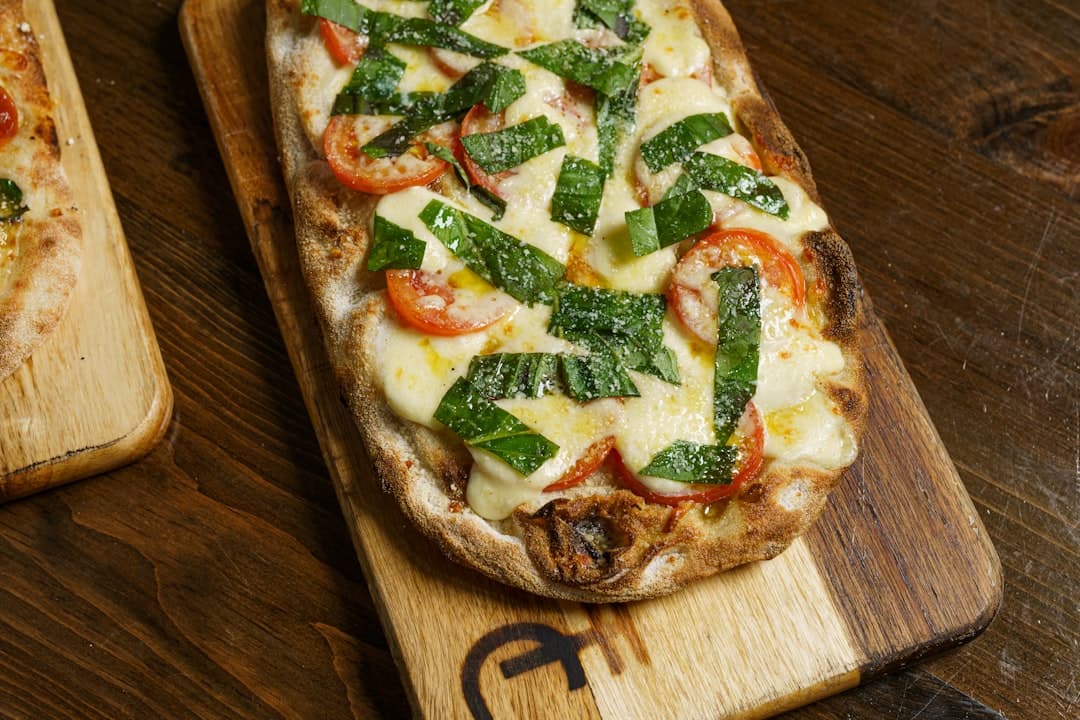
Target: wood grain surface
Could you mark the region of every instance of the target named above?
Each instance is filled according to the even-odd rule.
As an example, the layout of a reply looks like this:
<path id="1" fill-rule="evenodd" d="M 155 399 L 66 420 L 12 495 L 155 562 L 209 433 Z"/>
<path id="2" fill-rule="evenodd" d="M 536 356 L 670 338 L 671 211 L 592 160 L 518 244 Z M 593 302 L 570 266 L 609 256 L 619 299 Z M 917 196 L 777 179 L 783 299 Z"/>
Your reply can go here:
<path id="1" fill-rule="evenodd" d="M 68 312 L 56 332 L 11 376 L 0 382 L 0 503 L 114 468 L 143 456 L 163 435 L 171 413 L 172 397 L 164 367 L 75 76 L 51 1 L 28 4 L 27 17 L 37 32 L 50 41 L 40 43 L 42 59 L 56 108 L 55 121 L 63 152 L 63 162 L 79 208 L 83 235 L 82 272 Z"/>
<path id="2" fill-rule="evenodd" d="M 324 718 L 409 716 L 409 706 L 358 563 L 185 57 L 176 25 L 180 2 L 56 1 L 176 396 L 176 413 L 165 442 L 135 466 L 0 507 L 0 716 L 16 718 Z M 1073 718 L 1080 706 L 1077 548 L 1080 524 L 1077 279 L 1080 262 L 1077 201 L 1080 23 L 1067 3 L 1006 1 L 755 3 L 729 0 L 756 69 L 808 154 L 829 209 L 856 256 L 866 285 L 1002 558 L 1006 597 L 997 621 L 972 643 L 790 714 L 794 718 Z"/>

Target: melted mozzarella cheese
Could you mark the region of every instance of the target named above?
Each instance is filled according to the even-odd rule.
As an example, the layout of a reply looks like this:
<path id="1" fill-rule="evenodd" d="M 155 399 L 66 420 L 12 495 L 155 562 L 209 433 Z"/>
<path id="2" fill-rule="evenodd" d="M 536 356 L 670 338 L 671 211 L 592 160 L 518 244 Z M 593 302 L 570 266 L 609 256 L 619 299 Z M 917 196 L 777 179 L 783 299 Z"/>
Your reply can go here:
<path id="1" fill-rule="evenodd" d="M 384 392 L 391 409 L 400 417 L 430 427 L 435 427 L 434 414 L 443 396 L 454 382 L 467 371 L 471 358 L 484 351 L 487 340 L 483 332 L 454 337 L 441 337 L 428 335 L 404 326 L 391 315 L 383 319 L 377 339 L 379 361 L 376 366 L 378 383 Z"/>
<path id="2" fill-rule="evenodd" d="M 663 77 L 683 77 L 709 70 L 710 50 L 693 19 L 693 11 L 685 0 L 677 0 L 673 2 L 654 3 L 640 2 L 636 4 L 639 16 L 652 28 L 644 44 L 643 62 L 651 66 Z"/>
<path id="3" fill-rule="evenodd" d="M 547 486 L 559 480 L 581 457 L 589 446 L 610 434 L 610 428 L 618 414 L 618 401 L 600 400 L 583 405 L 561 395 L 548 395 L 538 399 L 501 400 L 496 403 L 534 429 L 542 429 L 542 434 L 560 447 L 556 454 L 528 477 L 523 477 L 503 462 L 480 450 L 470 448 L 475 464 L 468 482 L 466 498 L 473 510 L 482 516 L 491 519 L 506 518 L 519 504 L 534 501 Z"/>
<path id="4" fill-rule="evenodd" d="M 722 112 L 732 121 L 730 103 L 725 93 L 697 79 L 682 77 L 667 77 L 643 86 L 640 91 L 637 114 L 638 126 L 641 131 L 635 141 L 647 140 L 678 120 L 693 114 Z"/>
<path id="5" fill-rule="evenodd" d="M 825 469 L 833 469 L 843 467 L 854 461 L 857 453 L 857 446 L 852 429 L 831 399 L 822 391 L 814 391 L 805 401 L 765 415 L 765 456 L 776 459 L 784 464 L 812 464 Z"/>
<path id="6" fill-rule="evenodd" d="M 840 373 L 844 367 L 844 360 L 839 348 L 833 343 L 821 340 L 805 330 L 798 330 L 773 338 L 762 338 L 758 385 L 754 400 L 761 412 L 768 413 L 802 402 L 815 392 L 816 378 Z"/>
<path id="7" fill-rule="evenodd" d="M 711 352 L 702 353 L 670 319 L 664 321 L 664 343 L 676 353 L 682 384 L 674 385 L 650 376 L 635 373 L 633 377 L 641 394 L 640 398 L 625 398 L 624 411 L 617 426 L 616 447 L 628 468 L 636 470 L 646 466 L 654 456 L 677 440 L 687 440 L 703 444 L 716 443 L 713 422 L 713 357 Z M 653 478 L 644 478 L 648 484 L 666 482 Z"/>
<path id="8" fill-rule="evenodd" d="M 661 292 L 665 286 L 675 262 L 675 247 L 669 247 L 644 256 L 638 257 L 633 254 L 625 219 L 625 213 L 640 208 L 635 189 L 623 173 L 610 178 L 605 188 L 603 200 L 594 233 L 585 253 L 586 260 L 607 287 L 636 292 Z"/>
<path id="9" fill-rule="evenodd" d="M 499 0 L 477 9 L 461 26 L 463 30 L 494 43 L 520 48 L 540 43 L 550 42 L 570 36 L 574 30 L 572 18 L 576 0 Z"/>
<path id="10" fill-rule="evenodd" d="M 769 177 L 781 191 L 789 206 L 789 216 L 787 220 L 759 211 L 740 201 L 736 201 L 738 208 L 734 213 L 730 214 L 724 222 L 725 227 L 740 227 L 756 229 L 771 235 L 796 257 L 802 254 L 801 237 L 808 232 L 825 230 L 828 226 L 828 219 L 823 210 L 811 200 L 805 191 L 799 185 L 781 177 Z"/>

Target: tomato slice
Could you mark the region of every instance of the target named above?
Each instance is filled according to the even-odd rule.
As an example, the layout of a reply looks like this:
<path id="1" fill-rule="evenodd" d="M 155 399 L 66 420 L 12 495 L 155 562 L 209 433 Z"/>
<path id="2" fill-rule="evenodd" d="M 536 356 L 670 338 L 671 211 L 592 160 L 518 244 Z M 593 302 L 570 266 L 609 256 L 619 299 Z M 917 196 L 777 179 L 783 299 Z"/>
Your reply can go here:
<path id="1" fill-rule="evenodd" d="M 763 464 L 764 431 L 759 412 L 753 402 L 749 402 L 735 434 L 738 439 L 739 454 L 736 471 L 730 484 L 726 485 L 706 484 L 686 484 L 683 490 L 673 493 L 663 493 L 652 490 L 632 471 L 625 464 L 616 450 L 612 451 L 616 478 L 622 485 L 649 502 L 672 506 L 676 506 L 688 501 L 706 504 L 734 496 L 743 484 L 757 476 Z"/>
<path id="2" fill-rule="evenodd" d="M 471 58 L 452 51 L 434 47 L 428 47 L 427 51 L 430 58 L 437 69 L 448 78 L 455 81 L 464 76 L 477 62 Z"/>
<path id="3" fill-rule="evenodd" d="M 650 63 L 645 63 L 643 63 L 640 79 L 640 84 L 643 86 L 650 84 L 665 77 Z"/>
<path id="4" fill-rule="evenodd" d="M 347 27 L 323 18 L 319 18 L 319 31 L 330 54 L 338 65 L 354 65 L 364 56 L 368 43 L 367 36 L 353 31 Z"/>
<path id="5" fill-rule="evenodd" d="M 546 104 L 557 110 L 583 130 L 594 123 L 594 115 L 591 109 L 595 101 L 595 90 L 567 79 L 565 92 L 545 100 Z"/>
<path id="6" fill-rule="evenodd" d="M 731 145 L 736 155 L 735 161 L 752 168 L 760 172 L 763 168 L 761 161 L 750 141 L 745 136 L 737 134 L 728 135 Z"/>
<path id="7" fill-rule="evenodd" d="M 487 328 L 510 313 L 515 308 L 515 300 L 494 288 L 486 293 L 455 287 L 453 279 L 440 272 L 429 272 L 421 270 L 386 270 L 388 294 L 391 304 L 405 323 L 425 333 L 442 336 L 462 335 Z"/>
<path id="8" fill-rule="evenodd" d="M 644 86 L 662 79 L 666 78 L 656 67 L 649 63 L 643 63 L 640 84 Z M 711 66 L 707 63 L 695 69 L 689 75 L 689 77 L 703 82 L 711 87 L 713 83 L 713 76 Z"/>
<path id="9" fill-rule="evenodd" d="M 18 110 L 13 99 L 4 88 L 0 85 L 0 145 L 1 147 L 17 135 L 19 124 Z"/>
<path id="10" fill-rule="evenodd" d="M 492 113 L 483 104 L 475 104 L 465 116 L 461 123 L 461 138 L 473 134 L 494 132 L 505 128 L 505 113 Z M 506 199 L 500 191 L 499 186 L 502 181 L 516 173 L 512 170 L 508 170 L 492 175 L 485 172 L 480 166 L 476 164 L 462 145 L 460 154 L 462 163 L 473 182 L 499 197 Z"/>
<path id="11" fill-rule="evenodd" d="M 449 164 L 428 152 L 423 142 L 429 141 L 448 147 L 454 146 L 455 123 L 443 123 L 418 136 L 417 141 L 408 151 L 396 157 L 372 158 L 361 149 L 366 143 L 391 127 L 394 121 L 382 116 L 354 115 L 337 115 L 332 118 L 324 136 L 324 152 L 333 172 L 342 183 L 358 191 L 374 194 L 388 194 L 413 186 L 428 185 L 449 169 Z"/>
<path id="12" fill-rule="evenodd" d="M 706 344 L 716 344 L 717 322 L 716 293 L 710 276 L 723 267 L 752 263 L 758 266 L 763 283 L 779 289 L 790 297 L 797 308 L 804 306 L 806 293 L 805 280 L 798 262 L 768 234 L 752 229 L 719 229 L 699 241 L 677 262 L 667 294 L 668 302 L 683 325 Z"/>
<path id="13" fill-rule="evenodd" d="M 560 479 L 544 488 L 545 492 L 565 490 L 576 486 L 580 484 L 601 466 L 615 445 L 615 436 L 608 436 L 590 445 L 579 459 L 567 471 Z"/>

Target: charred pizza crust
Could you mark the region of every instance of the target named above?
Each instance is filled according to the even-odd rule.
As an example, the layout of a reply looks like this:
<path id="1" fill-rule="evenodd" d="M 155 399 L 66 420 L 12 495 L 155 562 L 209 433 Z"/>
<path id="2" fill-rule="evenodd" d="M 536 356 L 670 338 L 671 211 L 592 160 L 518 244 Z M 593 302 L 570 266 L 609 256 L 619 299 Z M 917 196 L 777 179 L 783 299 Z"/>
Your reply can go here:
<path id="1" fill-rule="evenodd" d="M 709 506 L 673 508 L 648 503 L 617 485 L 606 465 L 576 488 L 521 506 L 504 521 L 488 521 L 471 511 L 462 500 L 471 460 L 460 439 L 396 417 L 376 383 L 376 336 L 380 321 L 389 310 L 382 274 L 366 271 L 367 232 L 377 199 L 341 186 L 305 133 L 294 90 L 308 72 L 294 50 L 311 35 L 312 19 L 299 16 L 298 0 L 268 0 L 268 47 L 272 103 L 285 178 L 292 198 L 301 266 L 311 292 L 333 367 L 384 489 L 395 496 L 408 517 L 451 558 L 502 582 L 545 596 L 588 602 L 627 601 L 663 595 L 716 572 L 779 554 L 818 517 L 843 472 L 767 461 L 763 473 L 732 499 Z M 832 229 L 802 236 L 808 285 L 820 278 L 824 291 L 809 300 L 824 319 L 824 335 L 841 346 L 846 370 L 818 384 L 831 397 L 858 439 L 862 435 L 867 405 L 864 375 L 856 338 L 862 312 L 859 283 L 849 248 Z M 784 176 L 802 186 L 816 203 L 818 197 L 807 161 L 755 79 L 729 16 L 716 0 L 695 0 L 692 4 L 704 37 L 712 49 L 715 77 L 731 91 L 737 122 L 753 142 L 767 173 Z"/>
<path id="2" fill-rule="evenodd" d="M 68 305 L 77 280 L 80 263 L 81 231 L 70 188 L 61 166 L 58 140 L 52 117 L 53 108 L 34 37 L 22 14 L 21 0 L 0 0 L 0 83 L 14 100 L 20 116 L 18 134 L 0 149 L 0 176 L 14 180 L 21 188 L 28 211 L 17 221 L 0 224 L 0 233 L 4 234 L 0 249 L 6 255 L 0 263 L 0 380 L 13 372 L 58 325 Z"/>

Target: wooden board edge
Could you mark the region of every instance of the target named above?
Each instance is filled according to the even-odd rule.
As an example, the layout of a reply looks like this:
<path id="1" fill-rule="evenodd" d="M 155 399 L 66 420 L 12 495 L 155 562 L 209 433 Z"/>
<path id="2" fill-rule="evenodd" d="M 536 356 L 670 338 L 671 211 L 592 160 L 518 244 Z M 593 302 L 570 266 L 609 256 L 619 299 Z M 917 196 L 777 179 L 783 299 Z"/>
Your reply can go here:
<path id="1" fill-rule="evenodd" d="M 3 476 L 3 491 L 0 495 L 0 504 L 119 468 L 139 460 L 151 451 L 164 436 L 171 422 L 174 402 L 170 384 L 163 373 L 155 376 L 154 393 L 146 413 L 138 423 L 122 435 L 107 442 L 70 451 L 61 455 L 41 461 Z"/>
<path id="2" fill-rule="evenodd" d="M 876 642 L 858 632 L 859 617 L 848 608 L 838 613 L 847 620 L 850 639 L 863 655 L 861 666 L 862 684 L 973 640 L 988 628 L 1000 609 L 1004 599 L 1004 578 L 1001 560 L 978 511 L 897 348 L 885 323 L 873 310 L 873 304 L 865 289 L 860 289 L 865 311 L 859 331 L 866 347 L 877 346 L 874 356 L 886 364 L 885 370 L 893 372 L 903 388 L 900 394 L 909 407 L 910 416 L 921 425 L 921 431 L 938 453 L 936 464 L 942 473 L 929 479 L 966 517 L 967 523 L 955 529 L 965 549 L 965 572 L 953 578 L 963 582 L 967 601 L 962 605 L 950 605 L 954 615 L 933 636 L 922 642 L 897 644 L 878 638 Z M 819 572 L 838 594 L 847 588 L 843 580 L 833 577 L 832 570 L 842 561 L 837 557 L 831 566 L 822 556 L 816 556 Z M 824 514 L 807 535 L 825 531 L 829 523 Z M 914 587 L 934 593 L 922 580 L 913 580 Z M 846 474 L 841 483 L 861 482 L 859 477 Z M 848 472 L 855 473 L 855 465 Z"/>
<path id="3" fill-rule="evenodd" d="M 856 669 L 824 680 L 812 686 L 801 689 L 795 692 L 758 706 L 748 713 L 732 716 L 726 720 L 762 720 L 791 711 L 856 687 L 866 682 L 866 678 Z"/>
<path id="4" fill-rule="evenodd" d="M 909 385 L 910 396 L 919 415 L 925 419 L 935 444 L 942 449 L 948 460 L 951 471 L 950 482 L 971 518 L 970 526 L 978 545 L 976 551 L 980 558 L 986 562 L 984 581 L 976 583 L 978 592 L 975 605 L 966 623 L 960 623 L 952 628 L 953 633 L 914 650 L 900 665 L 886 664 L 878 668 L 866 668 L 872 678 L 925 657 L 970 641 L 986 630 L 999 612 L 1004 601 L 1004 572 L 1000 557 L 970 494 L 945 445 L 914 381 L 903 364 L 903 360 L 884 321 L 874 314 L 874 320 L 881 335 L 887 343 L 888 351 L 884 354 L 900 365 Z"/>

